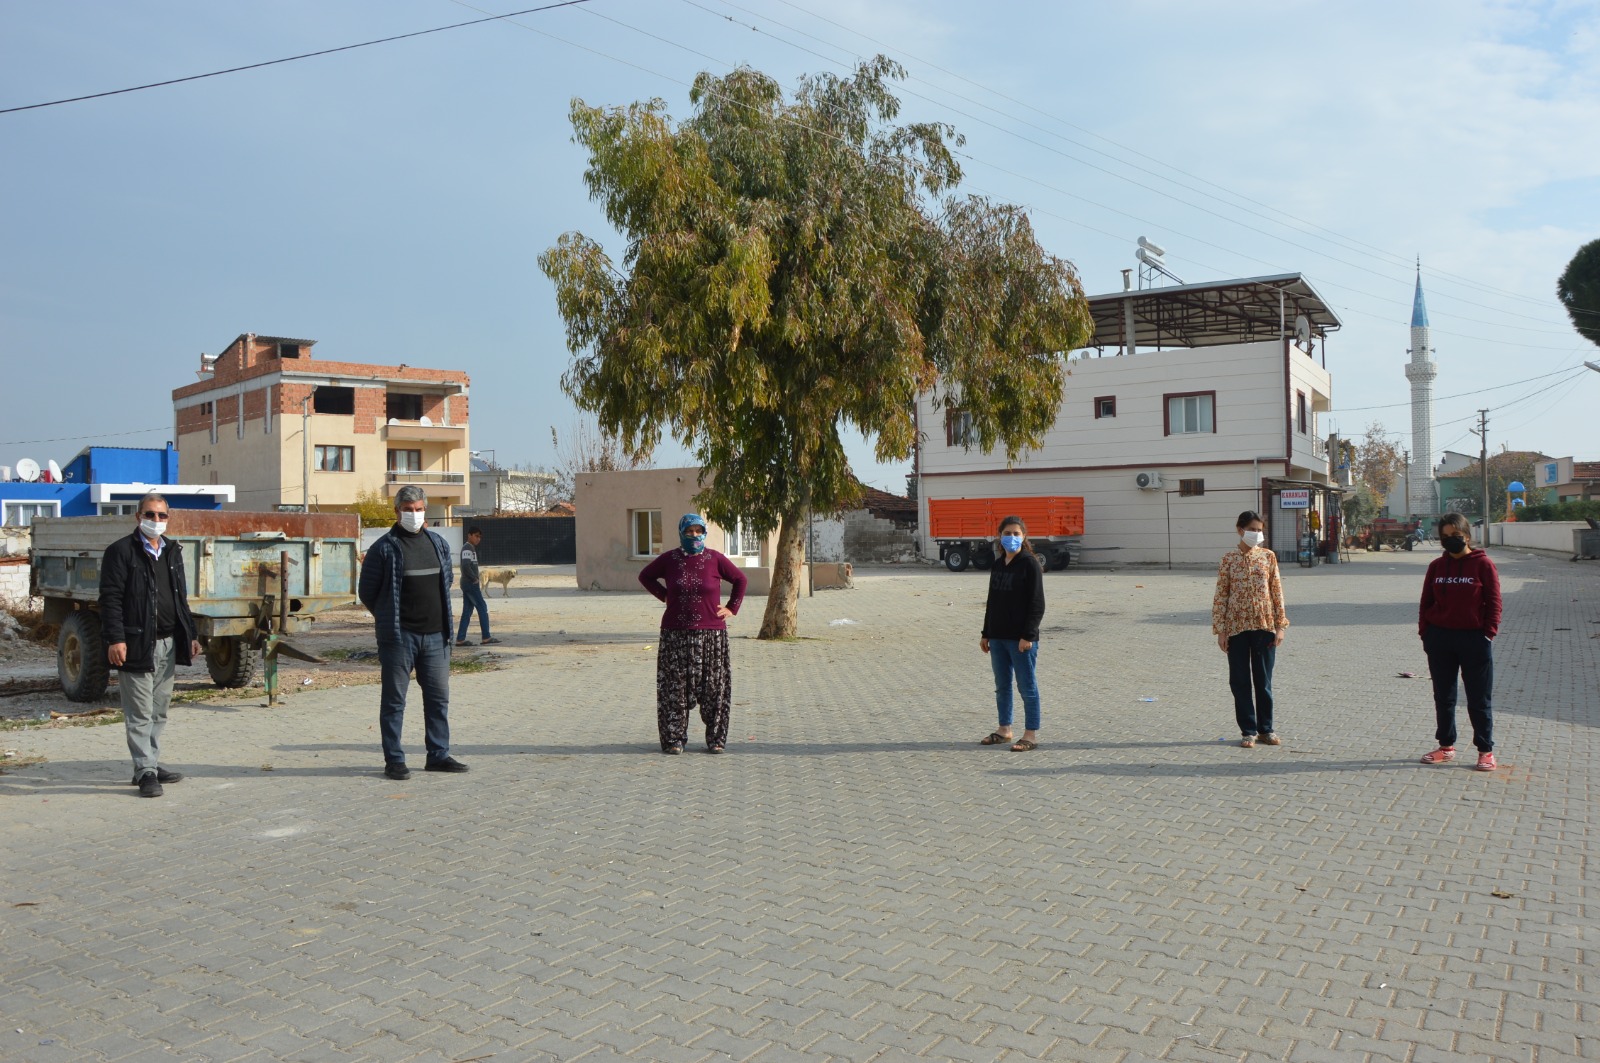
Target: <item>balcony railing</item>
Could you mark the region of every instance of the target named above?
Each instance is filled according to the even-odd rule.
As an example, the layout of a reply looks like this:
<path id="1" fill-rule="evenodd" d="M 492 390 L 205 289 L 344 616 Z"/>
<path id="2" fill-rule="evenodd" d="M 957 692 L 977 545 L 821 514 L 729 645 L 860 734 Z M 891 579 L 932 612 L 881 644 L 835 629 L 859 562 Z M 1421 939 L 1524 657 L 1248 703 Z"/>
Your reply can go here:
<path id="1" fill-rule="evenodd" d="M 465 474 L 456 472 L 396 471 L 389 471 L 385 481 L 390 484 L 433 484 L 465 486 Z"/>

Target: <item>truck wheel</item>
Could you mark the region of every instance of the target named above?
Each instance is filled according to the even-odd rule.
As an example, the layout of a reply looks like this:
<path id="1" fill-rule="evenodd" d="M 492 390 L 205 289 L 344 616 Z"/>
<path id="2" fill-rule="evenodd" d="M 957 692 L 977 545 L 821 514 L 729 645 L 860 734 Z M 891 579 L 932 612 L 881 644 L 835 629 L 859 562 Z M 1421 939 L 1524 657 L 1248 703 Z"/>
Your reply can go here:
<path id="1" fill-rule="evenodd" d="M 1069 568 L 1071 563 L 1071 556 L 1069 551 L 1065 550 L 1061 550 L 1050 555 L 1050 562 L 1051 568 L 1059 570 L 1065 570 Z"/>
<path id="2" fill-rule="evenodd" d="M 946 549 L 945 556 L 946 567 L 952 572 L 961 572 L 968 566 L 969 556 L 966 546 L 954 546 Z"/>
<path id="3" fill-rule="evenodd" d="M 980 549 L 974 552 L 971 559 L 972 566 L 980 570 L 986 570 L 994 564 L 995 557 L 992 551 Z"/>
<path id="4" fill-rule="evenodd" d="M 208 671 L 214 683 L 221 688 L 241 688 L 249 686 L 255 678 L 258 655 L 256 650 L 239 637 L 211 637 L 204 648 Z"/>
<path id="5" fill-rule="evenodd" d="M 89 702 L 99 700 L 107 690 L 110 664 L 107 659 L 100 626 L 96 617 L 86 611 L 75 611 L 63 621 L 58 642 L 58 675 L 61 687 L 70 701 Z"/>
<path id="6" fill-rule="evenodd" d="M 1046 552 L 1040 552 L 1035 555 L 1040 565 L 1041 572 L 1046 572 L 1050 571 L 1053 565 L 1050 555 Z"/>

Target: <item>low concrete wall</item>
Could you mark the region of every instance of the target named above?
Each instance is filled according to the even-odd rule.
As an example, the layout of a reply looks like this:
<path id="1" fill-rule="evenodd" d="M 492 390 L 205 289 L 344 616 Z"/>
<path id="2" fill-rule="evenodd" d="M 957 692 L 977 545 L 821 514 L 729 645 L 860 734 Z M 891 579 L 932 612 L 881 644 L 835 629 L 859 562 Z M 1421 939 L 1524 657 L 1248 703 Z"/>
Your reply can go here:
<path id="1" fill-rule="evenodd" d="M 848 563 L 823 563 L 819 561 L 812 567 L 815 590 L 831 589 L 853 589 L 853 566 Z"/>
<path id="2" fill-rule="evenodd" d="M 1587 523 L 1582 521 L 1496 523 L 1491 527 L 1490 544 L 1545 550 L 1569 554 L 1578 553 L 1578 534 L 1589 529 Z"/>

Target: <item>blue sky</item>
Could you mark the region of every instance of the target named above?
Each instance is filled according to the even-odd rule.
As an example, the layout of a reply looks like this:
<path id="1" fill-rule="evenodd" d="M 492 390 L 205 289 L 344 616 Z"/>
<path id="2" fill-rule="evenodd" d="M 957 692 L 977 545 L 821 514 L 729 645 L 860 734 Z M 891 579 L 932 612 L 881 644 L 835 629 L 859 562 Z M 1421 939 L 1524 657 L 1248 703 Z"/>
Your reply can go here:
<path id="1" fill-rule="evenodd" d="M 1552 290 L 1571 253 L 1600 233 L 1600 9 L 1590 2 L 1294 2 L 973 3 L 817 0 L 593 0 L 587 5 L 163 88 L 0 116 L 0 360 L 0 465 L 24 456 L 65 462 L 87 442 L 158 446 L 170 436 L 170 389 L 192 380 L 199 359 L 247 331 L 315 338 L 322 358 L 462 368 L 473 375 L 472 442 L 507 463 L 551 463 L 550 426 L 566 430 L 579 416 L 558 387 L 568 356 L 550 287 L 534 260 L 561 232 L 575 228 L 620 247 L 586 196 L 566 114 L 571 98 L 614 105 L 659 95 L 681 117 L 693 75 L 748 62 L 785 82 L 884 50 L 907 66 L 902 120 L 947 119 L 967 136 L 967 189 L 1026 205 L 1049 250 L 1076 263 L 1091 294 L 1117 288 L 1139 234 L 1165 245 L 1172 268 L 1187 281 L 1303 271 L 1346 322 L 1327 347 L 1338 409 L 1330 426 L 1357 435 L 1375 417 L 1404 437 L 1409 431 L 1406 355 L 1413 257 L 1421 254 L 1440 377 L 1434 441 L 1440 449 L 1477 450 L 1467 420 L 1491 407 L 1490 445 L 1600 459 L 1593 419 L 1600 376 L 1574 368 L 1600 355 L 1572 332 Z M 74 96 L 404 33 L 525 6 L 434 0 L 220 4 L 186 0 L 0 5 L 0 108 Z M 864 442 L 852 450 L 867 482 L 902 491 L 905 466 L 877 466 Z"/>

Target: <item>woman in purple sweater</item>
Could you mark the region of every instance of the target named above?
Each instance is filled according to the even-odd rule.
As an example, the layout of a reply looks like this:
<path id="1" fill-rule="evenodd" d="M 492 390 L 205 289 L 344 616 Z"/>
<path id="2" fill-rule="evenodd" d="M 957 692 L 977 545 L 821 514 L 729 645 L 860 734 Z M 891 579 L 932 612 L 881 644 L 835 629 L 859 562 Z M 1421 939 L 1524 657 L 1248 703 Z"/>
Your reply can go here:
<path id="1" fill-rule="evenodd" d="M 680 548 L 660 554 L 641 571 L 638 579 L 649 592 L 667 605 L 662 619 L 657 658 L 658 725 L 663 753 L 681 754 L 686 743 L 690 707 L 697 701 L 705 727 L 708 753 L 723 753 L 727 741 L 731 700 L 731 674 L 726 619 L 739 613 L 748 579 L 724 554 L 705 548 L 706 526 L 702 516 L 687 513 L 679 521 Z M 734 588 L 726 605 L 721 605 L 721 584 L 727 580 Z"/>

